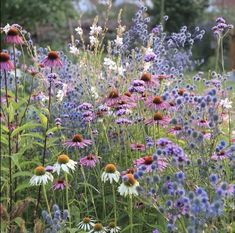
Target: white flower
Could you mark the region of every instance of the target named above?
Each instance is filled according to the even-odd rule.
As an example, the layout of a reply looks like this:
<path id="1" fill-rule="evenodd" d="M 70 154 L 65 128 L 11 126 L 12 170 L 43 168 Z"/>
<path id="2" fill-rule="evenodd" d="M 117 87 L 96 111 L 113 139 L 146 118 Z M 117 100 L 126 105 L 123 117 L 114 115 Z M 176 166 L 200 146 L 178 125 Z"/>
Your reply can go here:
<path id="1" fill-rule="evenodd" d="M 119 233 L 121 230 L 122 229 L 118 226 L 116 226 L 115 222 L 111 222 L 108 227 L 108 232 L 111 233 Z"/>
<path id="2" fill-rule="evenodd" d="M 133 196 L 138 196 L 138 195 L 137 187 L 139 186 L 139 182 L 136 180 L 132 174 L 128 174 L 124 176 L 123 182 L 118 188 L 118 192 L 119 192 L 121 196 L 125 196 L 125 197 L 129 195 L 130 196 L 135 195 Z"/>
<path id="3" fill-rule="evenodd" d="M 64 98 L 64 94 L 63 90 L 59 90 L 57 93 L 56 97 L 58 102 L 62 102 L 63 98 Z"/>
<path id="4" fill-rule="evenodd" d="M 91 29 L 89 34 L 92 35 L 99 35 L 102 31 L 102 27 L 95 25 L 93 25 L 89 28 Z"/>
<path id="5" fill-rule="evenodd" d="M 120 66 L 118 67 L 117 68 L 118 73 L 120 76 L 124 76 L 124 72 L 127 70 L 125 69 L 121 66 Z"/>
<path id="6" fill-rule="evenodd" d="M 232 108 L 232 101 L 229 101 L 227 97 L 226 99 L 220 101 L 220 105 L 224 108 L 228 109 Z"/>
<path id="7" fill-rule="evenodd" d="M 118 182 L 120 177 L 120 173 L 117 170 L 115 165 L 113 164 L 107 164 L 105 168 L 105 170 L 102 174 L 101 176 L 101 180 L 105 183 L 105 182 L 109 181 L 111 185 L 114 182 L 112 181 Z"/>
<path id="8" fill-rule="evenodd" d="M 89 38 L 91 46 L 95 46 L 98 42 L 98 39 L 94 36 L 89 36 Z"/>
<path id="9" fill-rule="evenodd" d="M 104 58 L 104 64 L 103 62 L 104 66 L 105 66 L 109 67 L 107 68 L 111 70 L 116 70 L 117 68 L 117 66 L 115 62 L 109 58 L 105 57 L 107 58 Z"/>
<path id="10" fill-rule="evenodd" d="M 39 185 L 43 184 L 44 185 L 48 183 L 48 180 L 52 182 L 53 181 L 53 177 L 51 173 L 47 172 L 46 171 L 44 167 L 42 166 L 38 166 L 35 170 L 35 175 L 31 178 L 29 183 L 34 186 L 35 185 Z"/>
<path id="11" fill-rule="evenodd" d="M 92 218 L 86 217 L 82 219 L 84 220 L 82 221 L 78 224 L 78 228 L 85 231 L 90 231 L 93 227 L 95 224 L 94 225 L 94 220 L 90 219 Z"/>
<path id="12" fill-rule="evenodd" d="M 83 33 L 83 29 L 81 27 L 77 27 L 76 29 L 75 27 L 75 30 L 77 33 L 78 34 L 81 36 Z"/>
<path id="13" fill-rule="evenodd" d="M 5 25 L 2 29 L 5 33 L 6 34 L 7 34 L 11 27 L 8 23 L 7 25 Z"/>
<path id="14" fill-rule="evenodd" d="M 123 38 L 118 36 L 117 36 L 115 40 L 114 40 L 116 44 L 116 46 L 120 46 L 123 45 Z"/>
<path id="15" fill-rule="evenodd" d="M 70 159 L 67 155 L 63 154 L 59 156 L 57 160 L 57 163 L 54 164 L 54 171 L 59 175 L 61 170 L 65 172 L 65 173 L 69 173 L 69 169 L 70 170 L 74 171 L 76 167 L 77 163 L 77 162 Z"/>
<path id="16" fill-rule="evenodd" d="M 93 98 L 98 99 L 99 96 L 97 92 L 95 87 L 91 86 L 91 90 L 92 96 Z"/>
<path id="17" fill-rule="evenodd" d="M 68 51 L 72 54 L 77 55 L 79 54 L 79 49 L 75 46 L 70 46 L 70 51 Z"/>

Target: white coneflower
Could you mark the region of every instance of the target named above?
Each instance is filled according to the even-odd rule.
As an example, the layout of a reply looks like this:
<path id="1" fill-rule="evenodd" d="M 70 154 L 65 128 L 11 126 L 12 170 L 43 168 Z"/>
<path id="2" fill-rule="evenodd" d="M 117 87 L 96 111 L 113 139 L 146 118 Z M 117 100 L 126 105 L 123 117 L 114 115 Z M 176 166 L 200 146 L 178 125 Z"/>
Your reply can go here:
<path id="1" fill-rule="evenodd" d="M 101 176 L 101 180 L 104 182 L 109 181 L 112 185 L 113 181 L 118 182 L 119 178 L 120 178 L 120 174 L 117 170 L 115 165 L 113 164 L 107 164 L 105 168 L 105 170 L 102 174 Z"/>
<path id="2" fill-rule="evenodd" d="M 128 174 L 123 177 L 123 182 L 118 188 L 118 193 L 119 191 L 120 195 L 125 196 L 125 197 L 129 195 L 130 196 L 135 195 L 133 196 L 137 196 L 138 195 L 137 188 L 139 186 L 139 182 L 136 180 L 132 174 Z"/>
<path id="3" fill-rule="evenodd" d="M 94 224 L 93 228 L 88 232 L 90 233 L 105 233 L 107 229 L 104 227 L 103 226 L 101 223 L 97 223 L 95 224 Z"/>
<path id="4" fill-rule="evenodd" d="M 109 233 L 119 233 L 121 230 L 121 228 L 114 223 L 116 222 L 111 222 L 110 224 L 109 222 L 108 228 L 107 228 Z"/>
<path id="5" fill-rule="evenodd" d="M 43 166 L 39 166 L 35 168 L 35 175 L 31 178 L 29 183 L 31 184 L 29 185 L 39 185 L 43 184 L 44 185 L 48 183 L 48 180 L 52 182 L 53 181 L 53 177 L 51 173 L 46 171 L 44 167 Z"/>
<path id="6" fill-rule="evenodd" d="M 69 169 L 70 170 L 74 171 L 76 166 L 77 162 L 70 159 L 67 155 L 63 154 L 59 156 L 57 160 L 57 163 L 54 164 L 54 171 L 56 171 L 59 176 L 61 170 L 62 170 L 66 173 L 69 173 Z"/>
<path id="7" fill-rule="evenodd" d="M 85 231 L 90 231 L 93 227 L 95 225 L 94 220 L 88 217 L 87 217 L 83 218 L 83 220 L 78 224 L 78 228 Z"/>

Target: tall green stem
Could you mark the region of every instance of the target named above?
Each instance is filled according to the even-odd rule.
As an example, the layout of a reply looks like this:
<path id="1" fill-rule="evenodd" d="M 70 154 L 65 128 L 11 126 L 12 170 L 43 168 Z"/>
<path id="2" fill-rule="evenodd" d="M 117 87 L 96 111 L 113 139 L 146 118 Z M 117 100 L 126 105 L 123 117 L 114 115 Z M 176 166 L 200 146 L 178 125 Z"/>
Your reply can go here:
<path id="1" fill-rule="evenodd" d="M 50 208 L 47 196 L 46 189 L 45 185 L 41 185 L 43 186 L 43 190 L 44 196 L 46 203 L 48 211 L 48 212 L 51 216 Z"/>
<path id="2" fill-rule="evenodd" d="M 115 188 L 113 183 L 112 185 L 113 198 L 114 210 L 114 215 L 115 227 L 117 224 L 117 212 L 116 201 Z"/>
<path id="3" fill-rule="evenodd" d="M 129 217 L 130 229 L 130 233 L 133 233 L 133 206 L 132 197 L 130 194 L 129 205 Z"/>

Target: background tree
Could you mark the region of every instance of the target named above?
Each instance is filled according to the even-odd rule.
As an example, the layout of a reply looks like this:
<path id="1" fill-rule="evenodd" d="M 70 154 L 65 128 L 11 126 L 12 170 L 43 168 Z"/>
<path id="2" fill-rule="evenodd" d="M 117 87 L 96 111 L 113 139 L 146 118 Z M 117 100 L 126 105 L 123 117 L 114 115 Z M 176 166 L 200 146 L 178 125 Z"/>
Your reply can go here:
<path id="1" fill-rule="evenodd" d="M 153 0 L 153 3 L 154 7 L 148 11 L 151 16 L 153 25 L 160 24 L 158 23 L 162 21 L 162 17 L 165 15 L 169 15 L 169 19 L 165 24 L 165 26 L 166 30 L 171 32 L 176 31 L 182 26 L 185 25 L 189 27 L 194 26 L 198 18 L 203 14 L 204 10 L 208 7 L 210 1 L 206 0 Z"/>

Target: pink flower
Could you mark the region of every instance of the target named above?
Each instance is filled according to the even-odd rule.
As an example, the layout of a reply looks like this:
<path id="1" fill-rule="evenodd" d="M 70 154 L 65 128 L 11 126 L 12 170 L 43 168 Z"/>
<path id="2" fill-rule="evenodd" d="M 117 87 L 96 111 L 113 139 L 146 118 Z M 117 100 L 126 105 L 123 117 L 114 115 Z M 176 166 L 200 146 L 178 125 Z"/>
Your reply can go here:
<path id="1" fill-rule="evenodd" d="M 13 69 L 14 69 L 14 65 L 13 64 L 10 60 L 10 57 L 8 53 L 2 52 L 0 54 L 0 70 L 7 71 L 5 72 L 10 71 Z"/>
<path id="2" fill-rule="evenodd" d="M 61 67 L 63 66 L 62 62 L 59 57 L 58 53 L 55 51 L 50 51 L 47 56 L 48 57 L 46 57 L 42 60 L 40 65 L 43 66 L 47 66 L 52 68 L 53 67 Z"/>
<path id="3" fill-rule="evenodd" d="M 13 26 L 12 25 L 8 31 L 7 30 L 6 37 L 6 43 L 19 45 L 24 43 L 22 37 L 20 35 L 19 29 Z"/>
<path id="4" fill-rule="evenodd" d="M 128 101 L 129 97 L 125 95 L 120 95 L 117 89 L 113 89 L 103 101 L 108 107 L 112 107 L 117 104 L 124 101 Z"/>
<path id="5" fill-rule="evenodd" d="M 170 118 L 166 116 L 165 116 L 161 113 L 160 112 L 156 112 L 153 117 L 153 118 L 146 120 L 145 123 L 146 125 L 153 124 L 158 124 L 163 126 L 167 126 L 169 124 L 170 120 Z"/>
<path id="6" fill-rule="evenodd" d="M 75 135 L 74 135 L 72 140 L 67 140 L 64 144 L 65 146 L 69 148 L 72 147 L 83 148 L 87 146 L 92 144 L 92 141 L 90 140 L 85 139 L 81 136 L 83 135 L 77 134 Z"/>
<path id="7" fill-rule="evenodd" d="M 80 165 L 85 167 L 92 168 L 96 166 L 96 165 L 99 161 L 96 155 L 90 154 L 80 159 Z"/>
<path id="8" fill-rule="evenodd" d="M 150 108 L 154 110 L 163 110 L 169 108 L 169 103 L 165 102 L 162 98 L 161 96 L 151 96 L 147 98 L 146 105 Z"/>
<path id="9" fill-rule="evenodd" d="M 143 151 L 141 152 L 145 151 L 145 145 L 143 144 L 135 143 L 130 145 L 132 151 Z"/>
<path id="10" fill-rule="evenodd" d="M 53 186 L 52 186 L 54 190 L 64 190 L 65 189 L 67 185 L 65 180 L 61 179 L 57 180 L 56 182 L 54 182 Z"/>
<path id="11" fill-rule="evenodd" d="M 153 161 L 153 156 L 151 155 L 147 155 L 147 156 L 140 158 L 134 161 L 135 166 L 137 166 L 137 168 L 141 168 L 139 167 L 144 166 L 146 167 L 146 172 L 152 172 L 153 170 L 152 165 L 156 165 L 157 166 L 157 170 L 160 171 L 164 170 L 166 168 L 167 164 L 165 159 L 163 158 L 159 158 L 155 161 L 154 159 Z"/>
<path id="12" fill-rule="evenodd" d="M 141 76 L 140 80 L 144 81 L 146 87 L 160 86 L 159 85 L 159 84 L 157 80 L 156 80 L 154 76 L 153 76 L 149 73 L 145 73 Z"/>
<path id="13" fill-rule="evenodd" d="M 209 122 L 206 120 L 202 119 L 198 121 L 197 124 L 199 127 L 209 127 Z"/>
<path id="14" fill-rule="evenodd" d="M 174 127 L 169 130 L 169 132 L 175 135 L 177 135 L 181 133 L 182 131 L 183 133 L 183 127 L 180 125 L 175 125 Z"/>
<path id="15" fill-rule="evenodd" d="M 216 161 L 221 160 L 223 160 L 229 157 L 230 155 L 227 151 L 223 150 L 221 150 L 221 151 L 213 153 L 211 157 L 211 159 Z"/>

